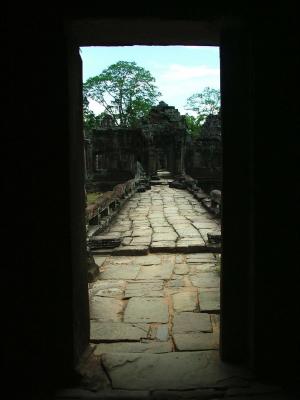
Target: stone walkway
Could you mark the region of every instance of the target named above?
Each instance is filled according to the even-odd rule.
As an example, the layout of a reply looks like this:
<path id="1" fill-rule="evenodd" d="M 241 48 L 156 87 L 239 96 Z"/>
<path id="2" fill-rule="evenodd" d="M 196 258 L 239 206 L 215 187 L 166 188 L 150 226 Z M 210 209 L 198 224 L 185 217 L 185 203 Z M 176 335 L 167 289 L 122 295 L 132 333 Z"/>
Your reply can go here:
<path id="1" fill-rule="evenodd" d="M 82 367 L 82 371 L 87 377 L 87 388 L 99 394 L 98 398 L 205 399 L 211 399 L 240 394 L 251 393 L 257 389 L 247 372 L 220 362 L 218 350 L 219 344 L 220 278 L 220 254 L 208 252 L 207 233 L 220 229 L 220 223 L 211 217 L 188 192 L 170 188 L 164 185 L 157 185 L 147 192 L 135 194 L 127 203 L 104 236 L 115 235 L 122 238 L 122 246 L 108 254 L 104 251 L 94 257 L 100 269 L 100 278 L 89 286 L 91 330 L 90 338 L 91 342 L 90 350 Z M 275 388 L 262 387 L 267 393 Z"/>
<path id="2" fill-rule="evenodd" d="M 190 193 L 184 190 L 173 189 L 165 185 L 152 186 L 152 189 L 143 193 L 137 193 L 126 203 L 121 211 L 105 233 L 101 233 L 101 238 L 122 238 L 122 245 L 113 251 L 101 250 L 95 251 L 100 255 L 108 252 L 116 255 L 139 254 L 146 254 L 149 252 L 188 252 L 215 251 L 215 247 L 208 243 L 207 237 L 207 233 L 216 233 L 220 234 L 220 222 L 208 213 Z"/>

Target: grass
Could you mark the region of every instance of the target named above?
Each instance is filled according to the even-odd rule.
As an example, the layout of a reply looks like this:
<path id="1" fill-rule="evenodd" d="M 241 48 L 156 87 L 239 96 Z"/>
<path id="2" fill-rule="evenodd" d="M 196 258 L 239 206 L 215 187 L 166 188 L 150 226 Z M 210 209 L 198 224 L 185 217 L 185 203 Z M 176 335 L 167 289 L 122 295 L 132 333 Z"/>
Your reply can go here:
<path id="1" fill-rule="evenodd" d="M 101 197 L 102 193 L 100 192 L 93 192 L 91 193 L 87 193 L 87 204 L 89 205 L 95 203 L 95 202 L 97 199 L 97 198 Z"/>

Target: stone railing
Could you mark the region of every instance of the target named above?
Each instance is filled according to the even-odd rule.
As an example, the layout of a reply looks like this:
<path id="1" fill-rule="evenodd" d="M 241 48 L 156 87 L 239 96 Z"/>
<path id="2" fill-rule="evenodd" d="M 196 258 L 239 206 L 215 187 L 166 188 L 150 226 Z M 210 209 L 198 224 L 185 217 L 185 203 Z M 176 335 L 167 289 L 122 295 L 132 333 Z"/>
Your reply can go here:
<path id="1" fill-rule="evenodd" d="M 86 221 L 88 225 L 98 226 L 98 230 L 107 225 L 107 223 L 124 202 L 135 192 L 136 187 L 136 183 L 135 178 L 124 183 L 119 184 L 114 187 L 112 191 L 105 192 L 94 202 L 96 203 L 91 204 L 86 207 Z"/>
<path id="2" fill-rule="evenodd" d="M 200 201 L 203 206 L 210 212 L 214 214 L 215 216 L 219 217 L 221 214 L 221 190 L 212 190 L 209 195 L 202 190 L 198 185 L 198 182 L 190 176 L 185 174 L 176 177 L 174 181 L 169 184 L 169 186 L 179 189 L 183 189 L 187 190 L 192 193 L 195 198 Z"/>
<path id="3" fill-rule="evenodd" d="M 86 219 L 87 235 L 88 237 L 93 236 L 104 230 L 109 224 L 112 219 L 120 210 L 125 202 L 136 192 L 142 192 L 151 188 L 148 177 L 138 174 L 135 178 L 116 185 L 112 191 L 108 191 L 102 194 L 94 203 L 87 206 L 86 209 Z"/>

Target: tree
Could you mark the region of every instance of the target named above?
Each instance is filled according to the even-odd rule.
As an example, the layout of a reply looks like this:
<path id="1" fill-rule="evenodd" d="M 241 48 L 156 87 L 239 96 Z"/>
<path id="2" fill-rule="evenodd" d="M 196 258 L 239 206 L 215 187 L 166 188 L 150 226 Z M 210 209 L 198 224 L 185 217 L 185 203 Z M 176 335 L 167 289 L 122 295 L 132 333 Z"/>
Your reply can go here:
<path id="1" fill-rule="evenodd" d="M 83 125 L 86 130 L 89 131 L 94 128 L 98 128 L 96 127 L 100 125 L 101 115 L 97 116 L 94 113 L 94 112 L 89 109 L 89 102 L 85 92 L 84 90 L 83 97 Z"/>
<path id="2" fill-rule="evenodd" d="M 197 117 L 202 117 L 203 123 L 208 115 L 213 114 L 218 114 L 220 107 L 220 92 L 218 89 L 214 89 L 209 87 L 205 87 L 201 93 L 194 94 L 187 99 L 187 103 L 185 109 L 192 111 L 197 113 Z"/>
<path id="3" fill-rule="evenodd" d="M 110 66 L 97 76 L 88 79 L 83 86 L 84 95 L 87 99 L 90 98 L 96 101 L 102 105 L 105 113 L 111 116 L 116 126 L 131 127 L 135 126 L 140 118 L 146 115 L 150 109 L 155 103 L 157 98 L 161 95 L 154 84 L 155 80 L 148 71 L 143 68 L 138 66 L 135 62 L 120 61 Z"/>
<path id="4" fill-rule="evenodd" d="M 185 114 L 185 121 L 187 126 L 187 130 L 190 135 L 194 137 L 199 136 L 201 133 L 201 124 L 203 120 L 204 117 L 200 115 L 196 117 L 188 114 Z"/>

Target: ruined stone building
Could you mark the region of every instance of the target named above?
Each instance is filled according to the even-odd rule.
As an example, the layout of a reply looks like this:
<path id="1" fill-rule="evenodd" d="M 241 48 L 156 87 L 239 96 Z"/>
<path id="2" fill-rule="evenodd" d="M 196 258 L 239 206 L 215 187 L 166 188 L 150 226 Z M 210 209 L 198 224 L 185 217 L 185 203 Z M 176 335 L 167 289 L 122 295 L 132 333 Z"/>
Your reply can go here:
<path id="1" fill-rule="evenodd" d="M 219 116 L 209 116 L 203 127 L 201 138 L 189 141 L 186 124 L 184 118 L 175 107 L 167 105 L 163 100 L 157 106 L 153 106 L 148 115 L 141 120 L 138 128 L 132 129 L 115 127 L 110 125 L 93 129 L 85 139 L 86 191 L 109 190 L 118 183 L 134 178 L 136 171 L 136 161 L 140 162 L 146 173 L 151 176 L 161 169 L 169 171 L 173 176 L 182 174 L 187 171 L 192 177 L 199 180 L 200 184 L 209 182 L 213 185 L 217 182 L 220 187 L 221 163 L 221 129 Z"/>
<path id="2" fill-rule="evenodd" d="M 195 138 L 190 138 L 187 144 L 185 155 L 185 167 L 186 173 L 199 181 L 201 186 L 208 189 L 208 191 L 214 189 L 221 189 L 222 163 L 222 148 L 221 125 L 221 121 L 220 114 L 216 115 L 209 115 L 205 121 L 201 129 L 201 134 Z"/>

